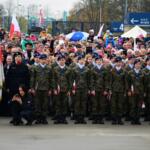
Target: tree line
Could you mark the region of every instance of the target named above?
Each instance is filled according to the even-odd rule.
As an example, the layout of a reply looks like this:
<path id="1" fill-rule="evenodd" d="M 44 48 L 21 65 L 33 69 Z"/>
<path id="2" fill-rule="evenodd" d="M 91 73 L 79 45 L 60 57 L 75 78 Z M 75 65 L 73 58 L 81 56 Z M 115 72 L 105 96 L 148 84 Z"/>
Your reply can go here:
<path id="1" fill-rule="evenodd" d="M 72 9 L 71 9 L 69 17 L 69 21 L 73 21 L 92 22 L 100 22 L 100 20 L 103 22 L 120 21 L 124 21 L 125 11 L 126 8 L 127 12 L 150 12 L 150 0 L 80 0 L 80 1 L 76 3 Z"/>

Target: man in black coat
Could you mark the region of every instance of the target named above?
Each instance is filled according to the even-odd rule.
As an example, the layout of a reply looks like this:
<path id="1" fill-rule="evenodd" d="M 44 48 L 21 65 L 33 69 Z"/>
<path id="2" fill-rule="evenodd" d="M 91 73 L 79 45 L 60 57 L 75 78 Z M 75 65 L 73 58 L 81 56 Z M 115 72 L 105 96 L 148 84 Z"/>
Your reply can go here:
<path id="1" fill-rule="evenodd" d="M 24 63 L 23 65 L 22 58 L 22 54 L 19 52 L 18 52 L 14 54 L 14 59 L 15 59 L 13 64 L 11 65 L 9 70 L 7 74 L 7 82 L 8 80 L 7 84 L 8 82 L 7 86 L 8 86 L 7 88 L 11 96 L 12 96 L 17 93 L 18 93 L 18 91 L 19 85 L 23 84 L 28 90 L 29 86 L 29 81 L 30 77 L 29 76 L 29 72 L 28 68 Z"/>

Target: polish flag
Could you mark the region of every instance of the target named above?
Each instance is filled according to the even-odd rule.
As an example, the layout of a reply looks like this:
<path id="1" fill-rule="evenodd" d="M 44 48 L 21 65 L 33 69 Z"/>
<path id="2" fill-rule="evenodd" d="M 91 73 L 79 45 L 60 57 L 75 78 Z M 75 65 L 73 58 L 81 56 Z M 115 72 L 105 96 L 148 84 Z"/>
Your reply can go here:
<path id="1" fill-rule="evenodd" d="M 11 24 L 10 29 L 10 39 L 11 39 L 15 36 L 21 37 L 20 36 L 21 34 L 19 24 L 16 18 L 16 16 L 14 16 L 13 15 Z"/>
<path id="2" fill-rule="evenodd" d="M 44 15 L 43 10 L 44 9 L 40 8 L 39 19 L 39 27 L 43 27 L 42 26 L 44 23 Z"/>
<path id="3" fill-rule="evenodd" d="M 101 37 L 102 35 L 102 33 L 104 25 L 103 23 L 99 30 L 97 37 Z"/>
<path id="4" fill-rule="evenodd" d="M 2 89 L 4 81 L 4 73 L 2 59 L 2 50 L 0 46 L 0 102 L 2 98 Z"/>
<path id="5" fill-rule="evenodd" d="M 74 80 L 73 85 L 73 89 L 75 92 L 77 88 L 76 84 L 76 81 Z"/>

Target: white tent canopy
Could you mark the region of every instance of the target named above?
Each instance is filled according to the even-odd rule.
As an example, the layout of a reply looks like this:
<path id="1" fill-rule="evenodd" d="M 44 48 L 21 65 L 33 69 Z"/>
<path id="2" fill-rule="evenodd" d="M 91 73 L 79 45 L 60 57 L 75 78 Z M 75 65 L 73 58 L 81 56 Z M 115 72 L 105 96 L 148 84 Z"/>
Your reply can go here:
<path id="1" fill-rule="evenodd" d="M 121 35 L 121 37 L 130 38 L 135 38 L 133 39 L 137 38 L 142 35 L 144 37 L 145 37 L 147 36 L 147 32 L 138 26 L 133 27 L 132 29 Z"/>

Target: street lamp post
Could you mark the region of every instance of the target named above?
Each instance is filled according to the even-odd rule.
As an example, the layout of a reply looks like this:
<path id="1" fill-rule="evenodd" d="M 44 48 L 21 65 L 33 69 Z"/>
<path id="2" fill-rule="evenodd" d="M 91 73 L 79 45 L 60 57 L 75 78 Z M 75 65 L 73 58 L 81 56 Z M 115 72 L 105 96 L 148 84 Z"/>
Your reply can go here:
<path id="1" fill-rule="evenodd" d="M 27 16 L 28 20 L 27 25 L 27 32 L 29 32 L 29 22 L 30 16 L 29 11 L 29 7 L 27 7 Z"/>
<path id="2" fill-rule="evenodd" d="M 128 8 L 128 0 L 125 0 L 125 4 L 124 17 L 124 24 L 127 24 L 127 20 Z"/>
<path id="3" fill-rule="evenodd" d="M 102 1 L 101 0 L 99 1 L 100 7 L 100 26 L 102 22 Z"/>
<path id="4" fill-rule="evenodd" d="M 2 14 L 2 27 L 5 28 L 5 18 L 8 14 L 8 10 L 7 9 L 3 9 Z"/>

